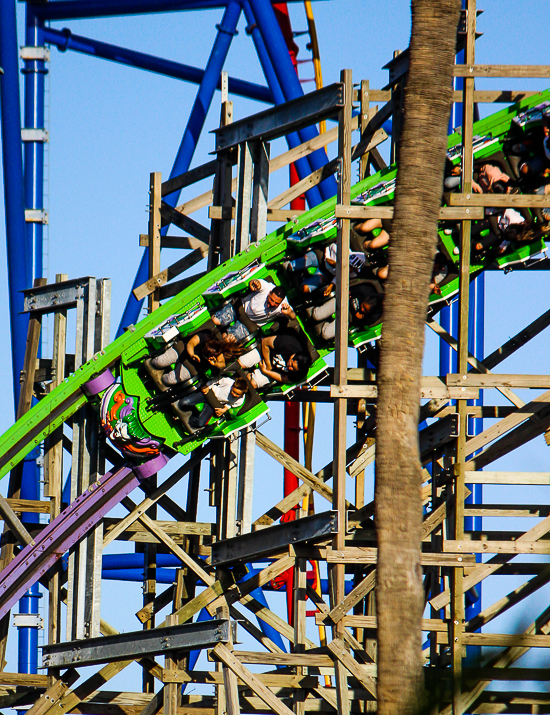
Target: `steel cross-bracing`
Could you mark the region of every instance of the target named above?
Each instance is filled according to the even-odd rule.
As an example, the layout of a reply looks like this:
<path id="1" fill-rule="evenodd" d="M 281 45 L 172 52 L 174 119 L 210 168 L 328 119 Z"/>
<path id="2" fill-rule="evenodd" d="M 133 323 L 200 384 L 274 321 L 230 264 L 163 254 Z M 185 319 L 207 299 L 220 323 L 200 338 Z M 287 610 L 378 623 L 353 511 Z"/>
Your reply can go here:
<path id="1" fill-rule="evenodd" d="M 336 128 L 272 157 L 269 142 L 287 130 L 288 106 L 275 107 L 234 125 L 225 76 L 221 77 L 222 102 L 214 161 L 163 180 L 159 172 L 151 172 L 149 224 L 139 243 L 148 249 L 146 272 L 134 290 L 136 300 L 149 300 L 150 314 L 110 346 L 104 344 L 109 282 L 89 278 L 35 286 L 24 294 L 24 308 L 30 315 L 18 422 L 0 441 L 0 470 L 16 484 L 19 465 L 35 444 L 45 441 L 46 499 L 25 499 L 13 488 L 0 505 L 5 526 L 0 577 L 0 615 L 6 614 L 25 589 L 38 582 L 48 593 L 48 635 L 43 657 L 44 675 L 0 671 L 0 705 L 30 708 L 31 715 L 65 713 L 123 714 L 276 712 L 372 712 L 376 710 L 376 538 L 373 503 L 365 500 L 366 480 L 376 456 L 376 340 L 363 342 L 357 366 L 349 366 L 349 341 L 355 332 L 349 316 L 350 256 L 358 221 L 392 218 L 392 205 L 360 204 L 352 185 L 352 165 L 359 160 L 363 178 L 386 168 L 377 148 L 388 137 L 381 124 L 399 109 L 397 84 L 407 80 L 402 63 L 390 90 L 371 90 L 366 80 L 354 85 L 350 70 L 343 70 L 336 90 L 292 99 L 293 128 L 328 117 L 337 119 Z M 547 69 L 475 65 L 476 5 L 469 0 L 464 25 L 464 65 L 475 69 L 464 77 L 462 129 L 455 147 L 463 158 L 461 187 L 447 197 L 439 219 L 452 229 L 459 247 L 455 271 L 460 322 L 457 336 L 449 333 L 431 301 L 426 326 L 458 356 L 457 369 L 422 378 L 419 441 L 423 469 L 422 500 L 425 507 L 421 559 L 426 598 L 423 623 L 425 672 L 434 713 L 546 712 L 550 707 L 546 692 L 511 687 L 548 680 L 544 660 L 518 660 L 550 645 L 550 609 L 525 615 L 527 599 L 550 582 L 549 566 L 523 556 L 549 554 L 550 509 L 543 504 L 469 502 L 476 485 L 504 485 L 528 496 L 527 486 L 549 487 L 550 472 L 540 472 L 527 458 L 522 471 L 504 471 L 494 462 L 543 435 L 550 441 L 549 374 L 497 372 L 497 368 L 550 326 L 548 310 L 487 356 L 473 354 L 470 337 L 470 285 L 486 266 L 470 250 L 470 236 L 486 207 L 550 208 L 547 194 L 474 195 L 471 190 L 475 158 L 474 102 L 509 101 L 509 95 L 475 92 L 473 79 L 481 74 L 504 77 L 548 73 Z M 265 399 L 334 404 L 333 442 L 324 467 L 313 473 L 307 448 L 302 464 L 262 432 L 261 416 L 225 438 L 210 439 L 193 449 L 181 465 L 174 449 L 138 465 L 120 456 L 99 434 L 91 408 L 116 372 L 143 358 L 147 334 L 172 317 L 168 298 L 182 296 L 227 266 L 246 267 L 246 257 L 278 255 L 266 236 L 268 221 L 281 222 L 292 231 L 310 227 L 323 214 L 285 208 L 296 196 L 336 173 L 338 190 L 330 209 L 336 220 L 335 365 L 291 393 L 270 394 Z M 102 619 L 98 572 L 133 578 L 144 585 L 142 606 L 136 615 L 143 628 L 124 634 Z M 259 451 L 296 475 L 297 489 L 258 515 L 252 508 L 253 493 L 263 484 L 256 456 Z M 270 197 L 269 174 L 335 141 L 338 159 L 302 177 L 303 183 Z M 270 607 L 266 596 L 290 569 L 293 574 L 293 622 Z M 57 347 L 51 359 L 38 356 L 39 317 L 48 310 L 55 314 Z M 110 690 L 109 682 L 135 662 L 143 672 L 142 692 Z M 205 177 L 212 177 L 212 190 L 177 207 L 165 198 Z M 477 520 L 487 517 L 534 519 L 528 528 L 487 530 Z M 130 565 L 117 566 L 117 554 L 103 553 L 115 540 L 139 544 Z M 76 354 L 66 353 L 67 311 L 77 308 Z M 61 494 L 62 452 L 72 453 L 72 494 Z M 510 591 L 484 589 L 484 602 L 472 613 L 476 590 L 513 575 Z M 212 522 L 198 522 L 199 495 L 205 487 L 216 516 Z M 525 624 L 520 632 L 500 627 L 498 618 L 513 609 Z M 191 251 L 161 271 L 160 249 Z M 192 219 L 193 211 L 210 206 L 209 228 Z M 30 523 L 21 516 L 42 513 L 49 524 Z M 206 258 L 207 272 L 190 276 L 188 270 Z M 525 266 L 539 254 L 520 246 Z M 208 652 L 203 671 L 196 667 L 200 649 Z M 187 236 L 169 236 L 169 225 L 182 227 Z M 162 471 L 169 457 L 177 467 L 169 477 Z M 485 420 L 474 434 L 467 426 L 470 419 Z M 356 418 L 355 434 L 348 440 L 349 415 Z M 70 551 L 66 587 L 62 556 Z M 113 504 L 122 504 L 124 515 L 109 515 Z M 81 669 L 93 663 L 101 667 L 94 673 Z M 61 631 L 66 603 L 67 632 Z M 72 440 L 62 424 L 71 422 Z M 387 102 L 374 112 L 371 102 Z M 171 518 L 159 519 L 159 506 Z M 33 392 L 40 401 L 31 410 Z"/>

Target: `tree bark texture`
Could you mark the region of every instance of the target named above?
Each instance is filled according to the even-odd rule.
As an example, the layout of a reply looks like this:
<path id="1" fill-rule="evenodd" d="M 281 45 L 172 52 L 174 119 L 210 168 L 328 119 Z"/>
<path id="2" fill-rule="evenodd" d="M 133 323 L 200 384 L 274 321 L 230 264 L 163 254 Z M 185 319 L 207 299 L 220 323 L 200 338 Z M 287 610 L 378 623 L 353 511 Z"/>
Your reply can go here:
<path id="1" fill-rule="evenodd" d="M 389 247 L 389 274 L 385 295 L 378 381 L 378 398 L 375 511 L 378 546 L 377 591 L 378 643 L 378 715 L 416 713 L 422 708 L 423 682 L 421 651 L 421 622 L 423 603 L 420 562 L 422 511 L 420 497 L 421 471 L 418 440 L 418 420 L 426 312 L 430 282 L 437 242 L 437 224 L 442 192 L 458 20 L 461 0 L 411 0 L 412 22 L 409 71 L 404 94 L 404 109 L 395 200 L 395 210 Z"/>

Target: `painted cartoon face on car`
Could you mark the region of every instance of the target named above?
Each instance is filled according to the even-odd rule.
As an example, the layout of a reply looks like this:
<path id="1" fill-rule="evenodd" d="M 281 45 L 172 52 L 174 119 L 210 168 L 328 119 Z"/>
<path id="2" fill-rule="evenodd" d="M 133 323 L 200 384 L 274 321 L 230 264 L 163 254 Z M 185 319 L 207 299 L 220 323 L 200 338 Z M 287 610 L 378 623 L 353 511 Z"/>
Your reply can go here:
<path id="1" fill-rule="evenodd" d="M 138 398 L 127 395 L 124 391 L 120 383 L 115 383 L 107 389 L 102 398 L 100 410 L 101 424 L 107 436 L 123 453 L 136 458 L 149 458 L 160 454 L 160 442 L 152 437 L 140 423 L 138 413 Z"/>

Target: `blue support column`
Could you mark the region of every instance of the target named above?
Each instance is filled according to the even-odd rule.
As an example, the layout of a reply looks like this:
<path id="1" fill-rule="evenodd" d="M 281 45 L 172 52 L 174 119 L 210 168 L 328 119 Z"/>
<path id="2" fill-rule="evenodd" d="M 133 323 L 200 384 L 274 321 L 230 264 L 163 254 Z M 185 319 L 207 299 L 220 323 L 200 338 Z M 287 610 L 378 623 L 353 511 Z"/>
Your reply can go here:
<path id="1" fill-rule="evenodd" d="M 224 13 L 221 23 L 217 26 L 218 32 L 205 71 L 204 76 L 198 91 L 179 149 L 170 174 L 170 178 L 184 173 L 188 170 L 214 94 L 232 39 L 235 34 L 241 11 L 241 5 L 235 0 L 230 0 Z M 117 337 L 121 334 L 127 326 L 137 322 L 143 301 L 138 301 L 131 292 L 118 328 Z M 145 249 L 133 284 L 132 290 L 146 281 L 148 277 L 148 249 Z M 170 206 L 175 206 L 180 192 L 176 192 L 163 198 Z"/>
<path id="2" fill-rule="evenodd" d="M 44 107 L 46 66 L 43 58 L 36 58 L 24 60 L 24 128 L 44 132 Z M 38 665 L 38 603 L 41 596 L 38 584 L 34 584 L 19 602 L 19 613 L 35 616 L 36 625 L 18 626 L 18 672 L 36 674 Z M 24 200 L 26 209 L 43 210 L 44 152 L 44 137 L 37 136 L 31 140 L 24 142 Z M 31 281 L 43 275 L 43 222 L 26 222 L 26 235 L 27 259 L 30 265 Z M 35 500 L 40 498 L 39 480 L 40 472 L 36 460 L 39 455 L 37 450 L 30 453 L 24 460 L 21 489 L 21 498 Z M 38 52 L 44 49 L 43 32 L 43 21 L 37 18 L 27 5 L 25 46 L 36 48 Z M 38 514 L 25 514 L 22 518 L 23 523 L 30 524 L 38 522 Z"/>
<path id="3" fill-rule="evenodd" d="M 70 50 L 83 54 L 119 63 L 199 85 L 203 81 L 205 73 L 202 69 L 117 46 L 73 34 L 66 28 L 60 31 L 52 28 L 44 28 L 44 41 L 49 44 L 53 44 L 62 52 Z M 270 88 L 232 77 L 228 77 L 228 93 L 267 103 L 273 103 Z M 216 89 L 221 89 L 221 77 L 218 78 Z"/>
<path id="4" fill-rule="evenodd" d="M 45 76 L 47 72 L 44 60 L 24 60 L 24 68 L 22 72 L 24 76 L 24 129 L 44 130 Z M 34 140 L 24 142 L 24 192 L 25 208 L 43 210 L 44 154 L 44 141 L 38 137 Z M 32 280 L 43 276 L 43 224 L 39 222 L 28 222 L 26 228 L 28 250 L 32 251 Z M 38 19 L 27 4 L 26 25 L 26 46 L 44 49 L 43 21 Z"/>
<path id="5" fill-rule="evenodd" d="M 267 52 L 265 44 L 259 30 L 248 0 L 243 0 L 243 8 L 248 25 L 247 31 L 252 37 L 255 47 L 263 72 L 276 104 L 283 104 L 285 99 L 270 58 Z M 294 163 L 296 167 L 300 179 L 304 178 L 310 174 L 313 170 L 308 156 Z M 318 187 L 314 187 L 306 193 L 306 199 L 310 208 L 316 206 L 322 202 L 321 194 Z M 286 136 L 289 148 L 293 148 L 299 145 L 301 141 L 298 133 L 294 132 Z"/>
<path id="6" fill-rule="evenodd" d="M 21 142 L 21 125 L 19 83 L 19 65 L 15 5 L 15 0 L 3 0 L 0 4 L 0 65 L 5 73 L 0 79 L 0 100 L 5 211 L 7 247 L 9 302 L 11 336 L 13 391 L 15 411 L 17 410 L 20 389 L 19 378 L 24 359 L 28 321 L 28 316 L 20 314 L 23 309 L 23 296 L 20 291 L 31 285 L 30 263 L 27 259 L 25 228 L 23 172 Z"/>
<path id="7" fill-rule="evenodd" d="M 303 96 L 303 91 L 290 57 L 270 0 L 249 0 L 251 8 L 285 99 L 287 101 Z M 333 197 L 336 193 L 336 181 L 333 176 L 318 185 L 323 200 Z M 314 170 L 320 168 L 327 163 L 327 158 L 324 150 L 319 150 L 309 155 L 309 162 Z M 309 127 L 299 132 L 301 142 L 305 142 L 319 135 L 315 127 Z"/>

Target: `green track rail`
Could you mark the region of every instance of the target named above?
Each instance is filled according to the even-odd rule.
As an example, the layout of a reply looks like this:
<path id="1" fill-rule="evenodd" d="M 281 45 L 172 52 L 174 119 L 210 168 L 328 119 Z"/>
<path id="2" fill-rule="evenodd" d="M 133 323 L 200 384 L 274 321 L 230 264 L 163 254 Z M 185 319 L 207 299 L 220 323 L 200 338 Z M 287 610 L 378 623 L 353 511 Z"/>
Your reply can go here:
<path id="1" fill-rule="evenodd" d="M 184 312 L 195 306 L 205 304 L 204 294 L 211 285 L 232 271 L 241 271 L 255 261 L 264 265 L 278 283 L 285 280 L 280 265 L 282 261 L 300 254 L 314 245 L 323 245 L 335 240 L 337 230 L 335 225 L 299 243 L 287 240 L 316 221 L 323 221 L 333 216 L 336 199 L 332 198 L 302 215 L 295 223 L 289 223 L 273 232 L 232 259 L 201 278 L 134 326 L 77 370 L 52 392 L 46 396 L 0 437 L 0 478 L 12 469 L 35 447 L 87 402 L 82 385 L 109 367 L 119 377 L 125 366 L 148 355 L 150 342 L 145 339 L 146 334 L 175 314 Z M 517 115 L 550 100 L 550 89 L 500 111 L 474 125 L 474 136 L 493 138 L 474 155 L 476 160 L 491 155 L 502 148 L 511 131 L 515 131 L 512 121 Z M 389 205 L 393 199 L 393 189 L 382 196 L 376 196 L 376 188 L 387 182 L 391 186 L 397 172 L 395 165 L 355 185 L 352 190 L 352 203 L 362 203 L 370 205 Z M 541 239 L 531 244 L 514 247 L 504 257 L 489 256 L 471 266 L 472 277 L 496 261 L 502 267 L 522 261 L 547 249 Z M 357 347 L 380 336 L 381 324 L 350 335 L 350 344 Z M 439 302 L 450 299 L 458 290 L 458 270 L 456 276 L 451 275 L 443 287 L 441 296 L 432 296 L 431 301 L 435 307 Z M 443 227 L 440 231 L 440 243 L 451 261 L 457 265 L 458 259 L 453 249 L 457 246 L 454 237 L 444 232 Z M 449 137 L 449 150 L 461 143 L 460 133 L 456 132 Z M 330 352 L 332 347 L 316 344 L 321 357 Z M 307 334 L 308 322 L 298 313 Z M 189 450 L 201 442 L 189 443 Z M 459 162 L 461 157 L 457 156 L 452 161 Z M 370 191 L 373 196 L 364 195 Z"/>

